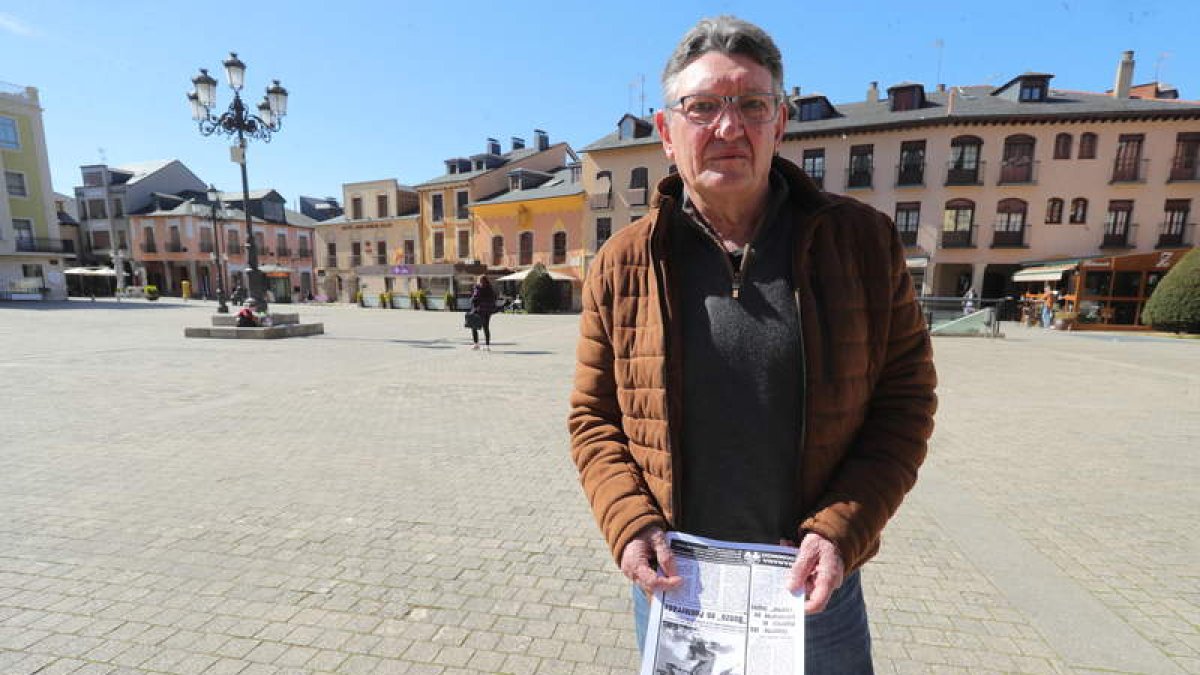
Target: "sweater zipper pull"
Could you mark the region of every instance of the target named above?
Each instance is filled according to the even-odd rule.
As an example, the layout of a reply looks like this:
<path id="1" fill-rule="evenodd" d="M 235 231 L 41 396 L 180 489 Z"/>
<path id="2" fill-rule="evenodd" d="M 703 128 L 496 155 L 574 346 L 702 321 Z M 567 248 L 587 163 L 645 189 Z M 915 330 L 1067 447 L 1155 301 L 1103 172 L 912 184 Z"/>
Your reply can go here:
<path id="1" fill-rule="evenodd" d="M 741 285 L 741 277 L 742 275 L 740 270 L 735 270 L 733 274 L 731 295 L 733 299 L 738 299 L 739 297 Z"/>

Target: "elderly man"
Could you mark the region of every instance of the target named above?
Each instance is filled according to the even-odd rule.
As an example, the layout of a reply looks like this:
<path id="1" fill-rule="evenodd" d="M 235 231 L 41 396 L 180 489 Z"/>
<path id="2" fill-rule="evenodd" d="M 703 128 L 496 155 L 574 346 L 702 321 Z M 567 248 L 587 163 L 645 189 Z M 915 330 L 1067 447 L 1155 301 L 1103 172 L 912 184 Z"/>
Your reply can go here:
<path id="1" fill-rule="evenodd" d="M 929 340 L 905 265 L 904 248 L 889 217 L 853 200 L 822 193 L 796 165 L 777 156 L 788 119 L 780 53 L 762 29 L 729 16 L 700 21 L 680 42 L 662 74 L 666 105 L 655 117 L 666 155 L 678 169 L 659 183 L 652 211 L 611 238 L 599 253 L 586 282 L 569 423 L 574 461 L 600 527 L 623 573 L 633 582 L 639 645 L 645 636 L 646 593 L 680 584 L 663 532 L 670 529 L 721 539 L 760 543 L 799 542 L 799 552 L 788 589 L 806 589 L 807 665 L 811 672 L 871 672 L 870 641 L 858 569 L 879 550 L 881 531 L 915 481 L 933 425 L 935 375 Z"/>

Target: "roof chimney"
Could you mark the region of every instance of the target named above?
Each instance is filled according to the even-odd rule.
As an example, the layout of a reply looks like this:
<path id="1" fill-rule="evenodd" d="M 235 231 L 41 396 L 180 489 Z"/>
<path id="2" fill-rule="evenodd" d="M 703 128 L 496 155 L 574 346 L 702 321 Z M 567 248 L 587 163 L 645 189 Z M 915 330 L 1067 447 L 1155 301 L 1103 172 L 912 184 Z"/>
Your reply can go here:
<path id="1" fill-rule="evenodd" d="M 500 145 L 499 141 L 493 138 L 486 138 L 487 146 L 487 153 L 494 155 L 501 155 Z"/>
<path id="2" fill-rule="evenodd" d="M 945 93 L 946 91 L 946 85 L 943 83 L 939 83 L 938 85 L 937 83 L 936 91 L 939 93 Z"/>
<path id="3" fill-rule="evenodd" d="M 878 102 L 879 98 L 878 81 L 871 81 L 867 92 L 866 101 L 871 103 Z"/>
<path id="4" fill-rule="evenodd" d="M 525 142 L 523 138 L 513 136 L 511 138 L 512 150 L 514 151 L 522 149 L 525 147 Z"/>
<path id="5" fill-rule="evenodd" d="M 1131 49 L 1123 52 L 1123 56 L 1118 65 L 1113 92 L 1114 97 L 1120 99 L 1125 99 L 1129 97 L 1130 90 L 1133 76 L 1134 62 L 1134 53 Z"/>
<path id="6" fill-rule="evenodd" d="M 535 129 L 534 133 L 536 141 L 535 145 L 538 151 L 543 151 L 549 149 L 549 138 L 546 131 L 539 129 Z"/>
<path id="7" fill-rule="evenodd" d="M 799 98 L 801 90 L 800 86 L 793 86 L 791 96 L 794 98 Z"/>

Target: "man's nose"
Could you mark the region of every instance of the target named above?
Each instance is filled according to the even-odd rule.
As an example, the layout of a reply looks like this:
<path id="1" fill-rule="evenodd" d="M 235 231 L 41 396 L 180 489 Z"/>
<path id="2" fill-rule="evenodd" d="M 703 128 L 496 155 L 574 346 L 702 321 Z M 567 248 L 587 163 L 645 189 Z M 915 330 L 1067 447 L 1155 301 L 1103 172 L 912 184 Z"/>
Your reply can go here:
<path id="1" fill-rule="evenodd" d="M 718 116 L 712 123 L 715 127 L 715 135 L 720 138 L 725 139 L 735 138 L 743 134 L 745 129 L 745 123 L 740 112 L 733 104 L 727 103 L 722 109 Z"/>

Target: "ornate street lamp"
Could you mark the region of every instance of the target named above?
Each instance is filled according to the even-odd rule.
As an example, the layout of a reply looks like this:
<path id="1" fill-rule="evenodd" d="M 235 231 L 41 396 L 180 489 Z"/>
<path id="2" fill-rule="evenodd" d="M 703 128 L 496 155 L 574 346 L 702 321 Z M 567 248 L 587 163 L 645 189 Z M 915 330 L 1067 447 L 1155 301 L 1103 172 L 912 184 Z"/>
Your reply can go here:
<path id="1" fill-rule="evenodd" d="M 218 303 L 217 313 L 227 314 L 229 311 L 226 301 L 224 282 L 225 272 L 221 257 L 222 251 L 221 226 L 218 220 L 218 210 L 220 206 L 219 198 L 220 194 L 214 186 L 210 184 L 208 188 L 207 194 L 211 208 L 216 267 L 216 280 L 217 288 L 216 292 Z"/>
<path id="2" fill-rule="evenodd" d="M 248 137 L 269 143 L 272 134 L 281 130 L 282 118 L 286 115 L 288 93 L 276 79 L 267 90 L 263 101 L 257 106 L 258 114 L 253 114 L 239 95 L 243 87 L 246 66 L 233 52 L 223 63 L 229 85 L 235 94 L 228 110 L 216 117 L 211 111 L 215 107 L 217 82 L 204 68 L 192 81 L 195 89 L 187 95 L 194 120 L 198 122 L 200 131 L 205 137 L 217 133 L 227 136 L 236 136 L 237 143 L 232 152 L 233 158 L 240 166 L 243 195 L 242 208 L 245 218 L 249 297 L 262 313 L 267 310 L 265 277 L 258 267 L 258 251 L 252 227 L 245 152 Z"/>

